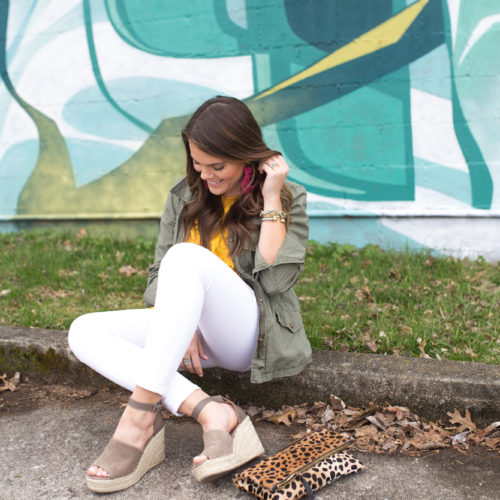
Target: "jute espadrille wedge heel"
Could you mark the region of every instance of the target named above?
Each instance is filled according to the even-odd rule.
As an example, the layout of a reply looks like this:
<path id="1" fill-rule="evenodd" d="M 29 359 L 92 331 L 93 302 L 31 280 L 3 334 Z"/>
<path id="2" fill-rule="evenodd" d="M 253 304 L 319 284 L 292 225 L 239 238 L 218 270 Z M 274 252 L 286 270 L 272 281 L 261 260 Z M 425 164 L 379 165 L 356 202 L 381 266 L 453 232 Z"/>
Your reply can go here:
<path id="1" fill-rule="evenodd" d="M 239 423 L 231 433 L 221 430 L 211 430 L 203 433 L 204 449 L 202 453 L 208 457 L 206 461 L 194 467 L 191 474 L 200 482 L 211 482 L 264 453 L 264 449 L 249 416 L 245 414 L 243 410 L 229 400 L 221 396 L 213 396 L 200 401 L 196 406 L 191 416 L 197 420 L 199 414 L 206 404 L 212 401 L 231 404 L 235 410 Z"/>
<path id="2" fill-rule="evenodd" d="M 164 460 L 165 456 L 164 422 L 160 412 L 162 405 L 161 401 L 154 404 L 141 403 L 129 397 L 128 405 L 136 409 L 154 412 L 155 416 L 153 427 L 153 435 L 146 443 L 143 450 L 138 449 L 113 438 L 109 442 L 101 455 L 93 464 L 105 470 L 109 474 L 109 478 L 100 478 L 87 475 L 86 478 L 89 489 L 98 492 L 112 492 L 125 489 L 133 485 L 141 479 L 144 474 Z"/>

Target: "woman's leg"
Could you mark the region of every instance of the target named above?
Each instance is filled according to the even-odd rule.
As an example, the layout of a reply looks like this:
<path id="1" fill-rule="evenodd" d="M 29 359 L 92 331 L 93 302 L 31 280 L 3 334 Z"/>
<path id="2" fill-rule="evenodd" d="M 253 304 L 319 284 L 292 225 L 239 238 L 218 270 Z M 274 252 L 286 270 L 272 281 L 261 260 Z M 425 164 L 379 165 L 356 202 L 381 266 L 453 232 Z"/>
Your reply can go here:
<path id="1" fill-rule="evenodd" d="M 76 357 L 82 362 L 108 379 L 132 392 L 137 384 L 139 361 L 143 357 L 149 323 L 153 313 L 153 309 L 136 309 L 134 310 L 125 310 L 89 313 L 79 317 L 71 325 L 68 338 L 69 346 Z M 199 387 L 180 374 L 175 374 L 176 386 L 183 392 L 193 392 Z"/>
<path id="2" fill-rule="evenodd" d="M 180 243 L 168 251 L 161 264 L 155 305 L 149 326 L 138 378 L 137 385 L 156 393 L 164 395 L 167 408 L 176 413 L 181 404 L 193 391 L 178 384 L 175 374 L 198 326 L 209 358 L 202 366 L 219 366 L 233 370 L 244 371 L 249 369 L 255 348 L 258 332 L 258 308 L 253 291 L 239 276 L 217 257 L 205 248 L 189 243 Z"/>
<path id="3" fill-rule="evenodd" d="M 201 334 L 208 360 L 201 360 L 204 368 L 217 366 L 236 371 L 249 370 L 256 342 L 258 326 L 258 309 L 252 289 L 232 270 L 208 250 L 194 244 L 178 244 L 169 251 L 160 268 L 157 298 L 154 309 L 144 309 L 90 313 L 77 318 L 71 326 L 69 334 L 69 345 L 77 358 L 110 380 L 132 391 L 138 385 L 163 396 L 166 407 L 175 414 L 182 402 L 198 387 L 176 371 L 197 328 Z"/>
<path id="4" fill-rule="evenodd" d="M 169 250 L 160 267 L 158 290 L 154 310 L 115 313 L 97 313 L 77 319 L 70 330 L 70 344 L 78 358 L 112 380 L 129 388 L 135 383 L 133 398 L 146 402 L 157 400 L 162 396 L 167 407 L 175 413 L 183 403 L 181 411 L 188 414 L 197 401 L 207 395 L 178 373 L 177 369 L 198 325 L 209 357 L 204 366 L 221 366 L 235 370 L 249 369 L 256 342 L 258 326 L 258 310 L 252 290 L 229 267 L 207 250 L 193 244 L 180 244 Z M 143 430 L 151 425 L 149 415 L 127 407 L 113 437 L 141 449 L 149 436 Z M 200 421 L 205 429 L 213 424 L 211 415 L 220 417 L 213 419 L 217 426 L 235 427 L 224 422 L 235 421 L 228 411 L 228 405 L 210 403 L 200 415 Z M 91 467 L 90 474 L 106 477 L 106 471 Z M 107 322 L 106 334 L 102 334 L 103 324 Z M 96 328 L 87 329 L 92 321 Z"/>

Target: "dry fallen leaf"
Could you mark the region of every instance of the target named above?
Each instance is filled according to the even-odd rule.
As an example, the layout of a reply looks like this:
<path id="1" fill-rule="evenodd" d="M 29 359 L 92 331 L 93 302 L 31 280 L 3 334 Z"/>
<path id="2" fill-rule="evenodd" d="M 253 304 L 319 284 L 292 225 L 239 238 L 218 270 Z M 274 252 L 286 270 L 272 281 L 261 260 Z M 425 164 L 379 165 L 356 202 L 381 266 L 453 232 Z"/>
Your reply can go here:
<path id="1" fill-rule="evenodd" d="M 129 277 L 137 273 L 138 271 L 133 266 L 129 265 L 126 265 L 119 268 L 119 273 L 125 276 Z"/>
<path id="2" fill-rule="evenodd" d="M 87 232 L 86 228 L 82 227 L 76 235 L 77 240 L 87 237 Z"/>
<path id="3" fill-rule="evenodd" d="M 333 411 L 341 411 L 345 409 L 346 405 L 343 400 L 336 396 L 332 395 L 330 395 L 330 406 Z"/>
<path id="4" fill-rule="evenodd" d="M 16 372 L 12 378 L 8 379 L 7 378 L 7 374 L 3 374 L 0 378 L 4 385 L 0 387 L 0 391 L 10 390 L 12 392 L 16 390 L 21 378 L 20 372 Z"/>
<path id="5" fill-rule="evenodd" d="M 298 297 L 299 301 L 311 301 L 315 300 L 315 297 L 301 295 L 301 296 Z"/>
<path id="6" fill-rule="evenodd" d="M 462 417 L 460 413 L 456 408 L 453 412 L 447 412 L 447 414 L 450 418 L 450 423 L 459 425 L 459 432 L 463 431 L 467 429 L 472 431 L 476 429 L 476 425 L 472 422 L 470 413 L 469 409 L 465 409 L 465 417 Z"/>
<path id="7" fill-rule="evenodd" d="M 292 409 L 293 410 L 286 410 L 281 413 L 275 415 L 266 419 L 268 421 L 277 424 L 283 423 L 287 426 L 290 426 L 293 422 L 295 418 L 296 414 L 296 411 Z"/>
<path id="8" fill-rule="evenodd" d="M 312 431 L 327 428 L 346 434 L 354 439 L 354 448 L 360 451 L 391 454 L 400 453 L 416 456 L 428 451 L 455 446 L 459 452 L 465 453 L 471 445 L 480 445 L 492 450 L 500 450 L 500 422 L 495 422 L 483 429 L 477 429 L 468 412 L 463 418 L 457 410 L 449 414 L 452 423 L 460 426 L 444 428 L 444 424 L 427 421 L 412 413 L 409 408 L 400 406 L 380 405 L 373 403 L 364 409 L 347 406 L 338 396 L 330 395 L 330 404 L 320 401 L 292 406 L 285 406 L 280 410 L 270 410 L 251 406 L 251 412 L 255 415 L 262 414 L 258 419 L 288 425 L 292 423 L 303 427 L 293 437 L 297 440 Z M 467 432 L 460 428 L 466 426 Z"/>

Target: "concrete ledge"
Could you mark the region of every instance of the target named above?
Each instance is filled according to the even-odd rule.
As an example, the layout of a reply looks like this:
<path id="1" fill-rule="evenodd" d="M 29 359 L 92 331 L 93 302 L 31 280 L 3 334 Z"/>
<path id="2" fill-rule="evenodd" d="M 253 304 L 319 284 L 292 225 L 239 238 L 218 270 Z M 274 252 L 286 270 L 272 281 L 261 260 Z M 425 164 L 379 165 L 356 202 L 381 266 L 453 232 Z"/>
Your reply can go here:
<path id="1" fill-rule="evenodd" d="M 240 373 L 219 369 L 206 370 L 203 379 L 192 378 L 208 392 L 229 394 L 237 400 L 270 407 L 319 400 L 327 401 L 331 393 L 339 396 L 349 404 L 356 406 L 366 406 L 370 401 L 406 406 L 419 415 L 431 419 L 445 418 L 447 411 L 470 409 L 475 422 L 484 425 L 500 419 L 500 366 L 468 362 L 440 361 L 429 359 L 411 358 L 366 354 L 314 351 L 313 363 L 300 375 L 263 384 L 250 384 L 249 373 Z M 63 331 L 9 327 L 2 326 L 0 330 L 0 370 L 19 371 L 25 375 L 41 377 L 49 381 L 63 381 L 76 384 L 109 385 L 108 381 L 77 361 L 71 353 L 67 343 L 67 332 Z"/>

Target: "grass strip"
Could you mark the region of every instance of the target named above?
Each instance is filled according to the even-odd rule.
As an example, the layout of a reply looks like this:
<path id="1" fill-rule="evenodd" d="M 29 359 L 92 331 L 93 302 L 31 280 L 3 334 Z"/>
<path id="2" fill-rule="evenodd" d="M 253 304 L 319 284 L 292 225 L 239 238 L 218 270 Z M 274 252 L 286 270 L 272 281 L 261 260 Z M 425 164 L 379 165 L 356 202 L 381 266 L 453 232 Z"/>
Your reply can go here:
<path id="1" fill-rule="evenodd" d="M 304 271 L 296 287 L 307 333 L 314 348 L 414 356 L 493 363 L 500 362 L 500 266 L 479 259 L 472 261 L 446 257 L 436 257 L 428 253 L 385 251 L 371 244 L 359 250 L 350 245 L 309 243 Z M 142 296 L 146 283 L 148 266 L 153 260 L 155 243 L 153 239 L 118 240 L 113 238 L 88 236 L 83 228 L 76 236 L 48 231 L 36 231 L 0 234 L 0 323 L 37 328 L 67 329 L 74 318 L 86 312 L 144 307 Z"/>

